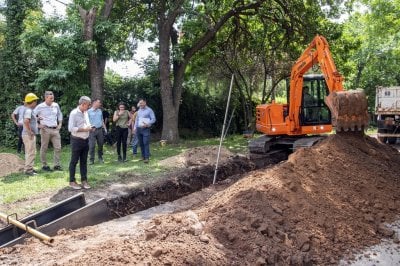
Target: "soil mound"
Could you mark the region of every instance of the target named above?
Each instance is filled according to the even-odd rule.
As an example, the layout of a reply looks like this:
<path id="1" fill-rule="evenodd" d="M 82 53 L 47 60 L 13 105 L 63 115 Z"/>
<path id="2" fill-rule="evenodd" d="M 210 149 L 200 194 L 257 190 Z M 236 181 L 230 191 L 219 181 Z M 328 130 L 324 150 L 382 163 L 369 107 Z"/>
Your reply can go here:
<path id="1" fill-rule="evenodd" d="M 95 248 L 86 249 L 83 255 L 72 257 L 65 264 L 77 265 L 84 264 L 111 264 L 115 265 L 128 263 L 150 265 L 320 265 L 337 264 L 340 258 L 351 259 L 354 252 L 363 247 L 375 244 L 385 237 L 398 237 L 384 224 L 395 221 L 400 210 L 399 178 L 400 153 L 388 146 L 381 144 L 374 139 L 350 134 L 342 134 L 331 136 L 312 148 L 299 150 L 290 156 L 289 160 L 269 169 L 253 171 L 227 189 L 216 194 L 204 205 L 196 210 L 154 218 L 137 239 L 118 236 L 98 244 Z M 24 250 L 46 253 L 47 246 L 34 247 L 33 243 L 28 247 L 15 247 L 11 249 L 0 250 L 0 254 L 16 253 L 24 258 Z M 66 256 L 60 252 L 59 258 Z M 39 259 L 40 255 L 36 253 L 35 258 Z"/>
<path id="2" fill-rule="evenodd" d="M 16 155 L 8 153 L 0 153 L 0 165 L 2 166 L 0 169 L 0 177 L 3 177 L 12 173 L 16 173 L 24 170 L 24 161 L 21 159 Z"/>
<path id="3" fill-rule="evenodd" d="M 194 167 L 208 165 L 215 165 L 217 158 L 218 150 L 218 146 L 202 146 L 200 147 L 196 147 L 188 150 L 180 154 L 166 159 L 159 162 L 159 165 L 169 167 L 181 168 Z M 226 162 L 230 159 L 236 155 L 227 149 L 223 147 L 221 147 L 220 157 L 219 162 L 222 164 Z"/>
<path id="4" fill-rule="evenodd" d="M 147 262 L 157 265 L 173 264 L 206 265 L 262 265 L 266 264 L 287 265 L 320 265 L 335 264 L 342 258 L 352 259 L 352 253 L 363 247 L 375 244 L 383 237 L 390 237 L 395 233 L 383 224 L 394 221 L 400 210 L 398 166 L 400 162 L 399 152 L 368 137 L 355 136 L 354 134 L 341 134 L 331 136 L 316 146 L 309 149 L 303 149 L 291 155 L 289 160 L 276 166 L 270 170 L 262 170 L 254 171 L 234 185 L 210 199 L 206 205 L 195 211 L 165 216 L 154 219 L 152 225 L 146 229 L 144 240 L 138 245 L 128 245 L 131 253 L 123 256 L 124 260 Z M 123 246 L 122 242 L 118 240 L 105 243 L 102 247 L 103 252 L 96 255 L 92 262 L 107 261 L 116 252 L 110 247 Z M 93 254 L 87 254 L 78 262 L 89 262 Z"/>

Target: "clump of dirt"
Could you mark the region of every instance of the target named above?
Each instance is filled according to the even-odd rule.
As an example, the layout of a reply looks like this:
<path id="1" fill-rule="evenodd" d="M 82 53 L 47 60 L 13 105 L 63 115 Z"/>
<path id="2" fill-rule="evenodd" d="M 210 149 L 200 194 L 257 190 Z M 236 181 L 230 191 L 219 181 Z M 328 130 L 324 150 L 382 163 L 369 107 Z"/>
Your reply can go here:
<path id="1" fill-rule="evenodd" d="M 0 153 L 0 165 L 2 166 L 0 169 L 0 177 L 3 177 L 13 173 L 15 173 L 23 171 L 24 167 L 24 161 L 21 159 L 16 155 L 8 153 Z"/>
<path id="2" fill-rule="evenodd" d="M 63 264 L 120 264 L 127 263 L 159 265 L 291 265 L 322 265 L 337 264 L 340 258 L 350 259 L 358 249 L 378 243 L 382 238 L 393 237 L 394 231 L 386 227 L 385 223 L 393 222 L 398 216 L 400 210 L 399 179 L 400 152 L 367 137 L 350 134 L 332 135 L 312 148 L 299 150 L 290 156 L 288 161 L 279 164 L 272 168 L 253 171 L 227 189 L 216 194 L 204 205 L 196 210 L 156 217 L 144 228 L 144 232 L 137 237 L 116 236 L 85 250 L 84 254 L 63 260 Z M 3 254 L 15 254 L 19 261 L 23 258 L 36 259 L 30 263 L 42 262 L 40 253 L 46 254 L 51 247 L 39 247 L 40 243 L 36 242 L 27 247 L 0 250 L 0 258 L 7 258 Z M 64 254 L 53 251 L 53 259 L 63 258 Z M 64 251 L 67 244 L 58 245 Z"/>
<path id="3" fill-rule="evenodd" d="M 159 165 L 167 167 L 183 168 L 190 167 L 196 167 L 206 165 L 215 165 L 217 158 L 218 151 L 219 147 L 217 146 L 203 146 L 199 147 L 196 147 L 188 150 L 178 155 L 170 157 L 166 159 L 159 162 Z M 221 164 L 225 163 L 236 155 L 227 149 L 223 147 L 221 147 L 220 157 L 219 161 Z"/>

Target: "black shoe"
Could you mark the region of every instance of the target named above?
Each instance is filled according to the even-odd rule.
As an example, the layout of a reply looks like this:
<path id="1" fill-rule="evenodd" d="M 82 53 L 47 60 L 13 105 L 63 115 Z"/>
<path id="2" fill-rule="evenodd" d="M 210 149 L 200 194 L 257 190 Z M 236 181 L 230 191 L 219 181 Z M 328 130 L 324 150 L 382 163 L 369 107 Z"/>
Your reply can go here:
<path id="1" fill-rule="evenodd" d="M 52 171 L 50 167 L 48 166 L 44 166 L 43 165 L 42 170 L 50 172 Z"/>
<path id="2" fill-rule="evenodd" d="M 94 164 L 94 160 L 90 160 L 89 163 L 89 165 L 93 165 Z"/>
<path id="3" fill-rule="evenodd" d="M 54 171 L 63 171 L 62 167 L 60 166 L 54 166 L 53 170 L 54 168 Z"/>
<path id="4" fill-rule="evenodd" d="M 147 164 L 148 162 L 149 164 L 149 160 L 148 159 L 144 159 L 143 162 Z"/>
<path id="5" fill-rule="evenodd" d="M 123 161 L 121 156 L 118 156 L 118 161 L 121 162 Z"/>

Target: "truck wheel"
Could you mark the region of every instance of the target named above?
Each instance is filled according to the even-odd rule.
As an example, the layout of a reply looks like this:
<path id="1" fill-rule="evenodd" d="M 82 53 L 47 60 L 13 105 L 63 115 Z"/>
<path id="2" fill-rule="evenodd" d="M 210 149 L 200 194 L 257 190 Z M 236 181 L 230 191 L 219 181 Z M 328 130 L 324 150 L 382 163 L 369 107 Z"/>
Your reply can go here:
<path id="1" fill-rule="evenodd" d="M 386 142 L 388 138 L 386 137 L 378 137 L 378 140 L 383 143 L 387 143 Z M 386 130 L 384 129 L 378 129 L 378 133 L 386 133 Z"/>

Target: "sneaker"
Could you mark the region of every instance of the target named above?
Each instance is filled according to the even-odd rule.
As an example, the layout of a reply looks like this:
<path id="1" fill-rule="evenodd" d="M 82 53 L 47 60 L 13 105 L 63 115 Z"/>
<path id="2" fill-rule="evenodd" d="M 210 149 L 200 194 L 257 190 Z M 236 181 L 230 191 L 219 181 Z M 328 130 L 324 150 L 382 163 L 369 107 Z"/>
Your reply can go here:
<path id="1" fill-rule="evenodd" d="M 26 172 L 24 173 L 28 176 L 33 176 L 37 175 L 37 172 L 33 171 L 28 171 L 30 172 Z"/>
<path id="2" fill-rule="evenodd" d="M 50 167 L 46 165 L 47 166 L 43 166 L 42 169 L 42 170 L 50 172 L 52 171 Z"/>
<path id="3" fill-rule="evenodd" d="M 104 164 L 104 160 L 101 158 L 100 157 L 99 162 L 100 164 Z"/>
<path id="4" fill-rule="evenodd" d="M 59 166 L 54 166 L 54 169 L 53 167 L 54 171 L 63 171 L 62 167 L 58 165 Z"/>
<path id="5" fill-rule="evenodd" d="M 94 160 L 90 160 L 89 163 L 89 165 L 93 165 L 94 164 Z"/>
<path id="6" fill-rule="evenodd" d="M 81 188 L 81 186 L 75 182 L 70 182 L 69 186 L 73 189 L 76 190 L 82 189 Z"/>
<path id="7" fill-rule="evenodd" d="M 120 156 L 118 156 L 118 161 L 121 162 L 122 162 L 122 157 Z"/>
<path id="8" fill-rule="evenodd" d="M 144 159 L 143 162 L 143 163 L 147 163 L 145 164 L 149 163 L 149 160 L 148 159 Z"/>
<path id="9" fill-rule="evenodd" d="M 90 189 L 91 188 L 87 181 L 83 181 L 82 183 L 82 187 L 85 189 Z"/>

